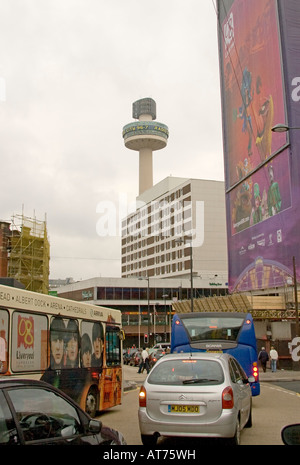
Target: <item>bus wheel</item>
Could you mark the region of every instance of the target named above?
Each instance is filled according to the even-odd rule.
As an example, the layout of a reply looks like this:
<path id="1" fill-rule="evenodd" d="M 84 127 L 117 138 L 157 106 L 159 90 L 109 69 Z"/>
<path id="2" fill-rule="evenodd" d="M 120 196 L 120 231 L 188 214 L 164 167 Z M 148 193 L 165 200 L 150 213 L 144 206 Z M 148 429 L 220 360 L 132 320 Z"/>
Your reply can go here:
<path id="1" fill-rule="evenodd" d="M 86 400 L 85 410 L 93 419 L 96 415 L 97 407 L 97 402 L 98 396 L 95 388 L 90 388 L 90 389 L 87 395 Z"/>

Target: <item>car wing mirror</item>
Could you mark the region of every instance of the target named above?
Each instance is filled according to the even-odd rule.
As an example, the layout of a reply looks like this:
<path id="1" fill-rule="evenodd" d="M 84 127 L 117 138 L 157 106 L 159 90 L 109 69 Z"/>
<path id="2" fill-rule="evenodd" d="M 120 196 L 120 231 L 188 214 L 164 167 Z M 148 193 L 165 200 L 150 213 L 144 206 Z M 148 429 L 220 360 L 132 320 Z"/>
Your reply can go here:
<path id="1" fill-rule="evenodd" d="M 282 429 L 281 434 L 282 440 L 285 445 L 300 445 L 300 424 L 293 424 L 287 426 Z"/>
<path id="2" fill-rule="evenodd" d="M 66 437 L 72 436 L 76 433 L 76 429 L 75 429 L 74 425 L 70 425 L 65 427 L 61 430 L 61 436 L 64 438 L 68 438 Z"/>
<path id="3" fill-rule="evenodd" d="M 102 427 L 102 423 L 100 421 L 94 420 L 90 420 L 89 423 L 88 427 L 89 431 L 93 433 L 93 434 L 97 434 L 101 432 Z"/>

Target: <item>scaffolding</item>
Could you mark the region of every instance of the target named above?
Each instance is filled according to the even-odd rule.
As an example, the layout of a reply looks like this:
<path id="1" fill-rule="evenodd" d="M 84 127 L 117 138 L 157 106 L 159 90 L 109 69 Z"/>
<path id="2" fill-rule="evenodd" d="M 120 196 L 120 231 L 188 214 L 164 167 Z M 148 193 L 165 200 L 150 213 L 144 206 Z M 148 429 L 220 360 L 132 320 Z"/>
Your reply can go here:
<path id="1" fill-rule="evenodd" d="M 284 294 L 276 296 L 253 295 L 239 294 L 235 294 L 224 296 L 208 297 L 206 298 L 194 299 L 194 312 L 236 312 L 251 313 L 254 319 L 290 320 L 294 320 L 296 316 L 294 296 L 292 292 L 288 297 Z M 172 306 L 175 313 L 186 313 L 191 312 L 191 302 L 187 300 L 185 301 L 177 302 L 173 302 Z M 298 300 L 300 302 L 300 292 L 297 292 Z"/>
<path id="2" fill-rule="evenodd" d="M 22 215 L 14 215 L 12 218 L 10 242 L 10 250 L 8 266 L 8 276 L 16 279 L 22 283 L 27 290 L 47 294 L 49 289 L 49 273 L 50 247 L 48 238 L 46 221 L 39 221 L 34 218 L 25 217 L 22 213 Z"/>

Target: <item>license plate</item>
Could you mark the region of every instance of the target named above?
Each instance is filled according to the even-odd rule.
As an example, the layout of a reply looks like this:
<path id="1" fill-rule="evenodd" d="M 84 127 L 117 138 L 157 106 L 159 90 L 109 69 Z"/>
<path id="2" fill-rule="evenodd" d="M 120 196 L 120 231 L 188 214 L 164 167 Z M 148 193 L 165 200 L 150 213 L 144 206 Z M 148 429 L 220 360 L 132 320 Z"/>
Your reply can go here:
<path id="1" fill-rule="evenodd" d="M 195 405 L 168 405 L 168 412 L 173 413 L 199 413 L 199 406 Z"/>
<path id="2" fill-rule="evenodd" d="M 223 350 L 206 350 L 206 352 L 211 353 L 223 353 Z"/>

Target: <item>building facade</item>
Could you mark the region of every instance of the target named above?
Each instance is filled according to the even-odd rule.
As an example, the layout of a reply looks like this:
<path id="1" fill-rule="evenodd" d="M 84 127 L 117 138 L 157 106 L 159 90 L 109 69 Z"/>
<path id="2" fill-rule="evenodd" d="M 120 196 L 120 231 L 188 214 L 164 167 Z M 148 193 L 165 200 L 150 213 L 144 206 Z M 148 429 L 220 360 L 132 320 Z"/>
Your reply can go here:
<path id="1" fill-rule="evenodd" d="M 168 279 L 152 278 L 144 276 L 132 278 L 94 278 L 77 282 L 56 288 L 57 294 L 60 297 L 118 309 L 122 311 L 122 322 L 126 337 L 124 346 L 129 347 L 133 345 L 140 346 L 146 343 L 150 345 L 155 341 L 170 341 L 170 327 L 172 315 L 172 303 L 191 299 L 191 284 L 190 279 L 180 278 Z M 217 295 L 225 295 L 227 291 L 226 283 L 219 280 L 214 275 L 206 279 L 195 276 L 193 290 L 193 298 L 205 297 Z M 52 293 L 56 290 L 52 288 Z"/>
<path id="2" fill-rule="evenodd" d="M 189 277 L 191 273 L 204 279 L 217 278 L 223 282 L 227 282 L 227 250 L 224 183 L 217 181 L 168 177 L 137 197 L 137 210 L 122 221 L 122 266 L 121 273 L 122 277 L 144 276 L 165 278 L 174 277 Z"/>

